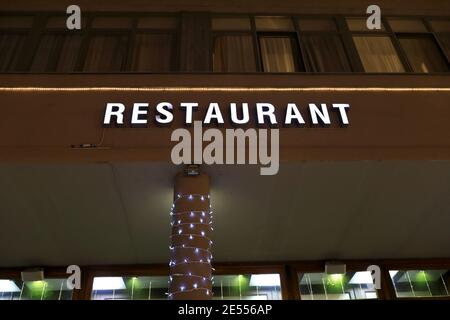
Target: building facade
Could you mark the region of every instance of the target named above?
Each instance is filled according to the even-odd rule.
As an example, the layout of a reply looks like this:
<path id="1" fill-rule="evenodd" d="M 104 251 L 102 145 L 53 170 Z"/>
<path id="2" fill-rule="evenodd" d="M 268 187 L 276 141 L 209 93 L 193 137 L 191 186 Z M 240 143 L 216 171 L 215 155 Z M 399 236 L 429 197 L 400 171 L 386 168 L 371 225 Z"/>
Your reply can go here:
<path id="1" fill-rule="evenodd" d="M 0 2 L 0 108 L 0 299 L 263 299 L 342 300 L 373 299 L 450 299 L 450 196 L 450 3 L 446 1 L 379 1 L 380 23 L 375 29 L 368 26 L 370 1 L 206 1 L 202 0 L 182 1 L 77 1 L 81 12 L 80 29 L 68 30 L 69 2 L 48 0 L 33 3 L 17 0 Z M 204 157 L 209 141 L 235 129 L 255 129 L 259 152 L 250 164 L 252 148 L 247 149 L 242 163 L 227 162 L 229 151 L 239 152 L 224 139 L 211 164 Z M 175 129 L 184 129 L 193 135 L 191 161 L 201 165 L 188 167 L 174 163 Z M 275 136 L 264 148 L 279 153 L 275 170 L 262 176 L 264 162 L 261 153 L 263 135 Z M 81 267 L 81 288 L 71 290 L 66 281 L 70 264 Z M 43 269 L 40 278 L 28 280 L 20 273 Z M 201 128 L 197 131 L 194 122 L 200 120 Z"/>

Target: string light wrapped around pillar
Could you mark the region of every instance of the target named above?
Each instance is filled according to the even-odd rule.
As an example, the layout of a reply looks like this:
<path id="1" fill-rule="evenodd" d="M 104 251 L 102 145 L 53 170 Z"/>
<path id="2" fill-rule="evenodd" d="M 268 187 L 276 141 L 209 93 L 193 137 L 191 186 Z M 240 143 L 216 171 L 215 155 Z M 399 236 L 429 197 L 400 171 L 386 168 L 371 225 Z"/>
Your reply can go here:
<path id="1" fill-rule="evenodd" d="M 212 266 L 211 264 L 213 257 L 211 252 L 212 242 L 210 235 L 212 228 L 212 214 L 209 191 L 209 181 L 206 176 L 206 183 L 193 183 L 197 177 L 190 177 L 180 176 L 175 186 L 175 191 L 174 200 L 170 214 L 172 231 L 171 233 L 170 258 L 169 265 L 170 271 L 168 299 L 210 299 L 212 296 Z M 194 190 L 200 189 L 203 193 L 186 193 L 183 189 Z"/>

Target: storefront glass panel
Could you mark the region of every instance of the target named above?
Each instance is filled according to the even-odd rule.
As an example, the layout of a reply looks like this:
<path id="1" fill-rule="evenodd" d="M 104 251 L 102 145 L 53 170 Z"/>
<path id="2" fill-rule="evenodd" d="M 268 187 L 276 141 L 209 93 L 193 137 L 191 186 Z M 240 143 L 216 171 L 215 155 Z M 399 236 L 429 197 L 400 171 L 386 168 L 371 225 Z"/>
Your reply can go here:
<path id="1" fill-rule="evenodd" d="M 366 271 L 361 271 L 357 272 L 348 272 L 344 274 L 307 273 L 298 273 L 300 293 L 302 300 L 354 300 L 377 299 L 377 292 L 370 272 Z"/>

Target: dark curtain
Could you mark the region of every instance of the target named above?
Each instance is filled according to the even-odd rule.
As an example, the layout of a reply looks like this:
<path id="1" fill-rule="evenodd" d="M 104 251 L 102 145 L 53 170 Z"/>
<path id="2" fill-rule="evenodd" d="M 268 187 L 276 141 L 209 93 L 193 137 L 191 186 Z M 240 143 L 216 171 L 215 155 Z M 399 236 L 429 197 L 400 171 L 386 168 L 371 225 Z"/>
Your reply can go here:
<path id="1" fill-rule="evenodd" d="M 256 72 L 256 67 L 252 37 L 248 35 L 227 35 L 225 36 L 220 36 L 216 37 L 214 45 L 213 66 L 213 70 L 217 72 Z"/>
<path id="2" fill-rule="evenodd" d="M 450 34 L 439 34 L 438 36 L 443 49 L 446 54 L 448 60 L 449 59 L 450 61 Z"/>
<path id="3" fill-rule="evenodd" d="M 131 70 L 141 72 L 167 72 L 172 70 L 173 55 L 175 51 L 176 45 L 174 36 L 170 34 L 142 34 L 136 36 L 132 61 Z"/>
<path id="4" fill-rule="evenodd" d="M 443 72 L 448 71 L 448 67 L 442 52 L 441 52 L 433 38 L 426 36 L 420 36 L 416 37 L 406 36 L 399 36 L 399 40 L 406 54 L 414 72 L 422 73 L 439 72 Z"/>
<path id="5" fill-rule="evenodd" d="M 313 34 L 309 35 L 303 35 L 302 40 L 305 50 L 305 59 L 310 68 L 310 72 L 351 72 L 351 68 L 341 40 L 338 35 L 320 34 Z"/>
<path id="6" fill-rule="evenodd" d="M 292 37 L 272 36 L 261 36 L 259 39 L 260 43 L 260 47 L 263 66 L 265 72 L 297 72 L 297 67 L 293 41 Z"/>
<path id="7" fill-rule="evenodd" d="M 91 39 L 85 61 L 83 71 L 88 72 L 117 72 L 121 71 L 125 54 L 124 54 L 127 47 L 126 36 L 106 35 L 97 35 Z"/>
<path id="8" fill-rule="evenodd" d="M 75 70 L 78 55 L 81 43 L 81 35 L 44 35 L 41 40 L 33 61 L 31 68 L 31 72 L 71 72 Z"/>
<path id="9" fill-rule="evenodd" d="M 394 72 L 404 72 L 404 68 L 392 43 L 391 39 L 387 36 L 361 36 L 353 36 L 354 42 L 362 63 L 366 72 L 379 72 L 383 73 Z"/>
<path id="10" fill-rule="evenodd" d="M 0 34 L 0 72 L 16 71 L 18 69 L 21 57 L 25 42 L 26 36 L 21 34 Z"/>

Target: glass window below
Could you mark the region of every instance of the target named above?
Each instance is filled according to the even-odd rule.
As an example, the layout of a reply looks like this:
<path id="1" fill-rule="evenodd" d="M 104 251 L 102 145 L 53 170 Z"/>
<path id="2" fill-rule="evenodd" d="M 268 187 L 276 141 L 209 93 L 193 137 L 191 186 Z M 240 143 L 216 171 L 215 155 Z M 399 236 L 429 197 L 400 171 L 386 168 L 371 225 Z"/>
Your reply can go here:
<path id="1" fill-rule="evenodd" d="M 33 281 L 23 282 L 20 280 L 0 279 L 0 300 L 71 300 L 73 291 L 67 287 L 67 283 L 66 279 L 46 279 L 42 281 Z"/>
<path id="2" fill-rule="evenodd" d="M 168 285 L 169 276 L 142 276 L 138 277 L 94 277 L 93 286 L 91 296 L 91 300 L 163 300 L 167 299 Z"/>
<path id="3" fill-rule="evenodd" d="M 449 270 L 391 270 L 389 272 L 397 297 L 402 298 L 423 297 L 449 296 L 450 276 Z"/>
<path id="4" fill-rule="evenodd" d="M 218 300 L 282 300 L 280 278 L 280 274 L 246 274 L 244 275 L 222 275 L 214 276 L 213 291 L 213 299 Z"/>
<path id="5" fill-rule="evenodd" d="M 348 272 L 344 274 L 309 273 L 298 273 L 301 300 L 352 300 L 377 299 L 377 292 L 370 272 L 366 271 L 360 271 L 358 272 Z"/>

